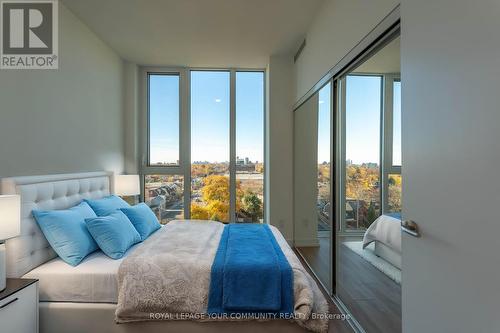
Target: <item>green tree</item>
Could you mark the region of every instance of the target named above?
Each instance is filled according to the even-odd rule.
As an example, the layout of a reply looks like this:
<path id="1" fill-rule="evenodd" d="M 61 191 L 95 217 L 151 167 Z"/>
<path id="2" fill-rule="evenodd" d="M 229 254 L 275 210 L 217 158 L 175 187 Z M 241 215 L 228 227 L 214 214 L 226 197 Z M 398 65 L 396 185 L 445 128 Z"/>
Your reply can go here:
<path id="1" fill-rule="evenodd" d="M 368 208 L 367 215 L 366 220 L 367 218 L 367 226 L 371 225 L 377 218 L 378 217 L 377 214 L 374 203 L 372 202 L 370 202 L 370 204 Z"/>
<path id="2" fill-rule="evenodd" d="M 252 222 L 257 222 L 258 220 L 262 215 L 262 200 L 255 194 L 251 192 L 247 192 L 243 197 L 242 199 L 243 209 L 246 214 L 251 218 Z"/>

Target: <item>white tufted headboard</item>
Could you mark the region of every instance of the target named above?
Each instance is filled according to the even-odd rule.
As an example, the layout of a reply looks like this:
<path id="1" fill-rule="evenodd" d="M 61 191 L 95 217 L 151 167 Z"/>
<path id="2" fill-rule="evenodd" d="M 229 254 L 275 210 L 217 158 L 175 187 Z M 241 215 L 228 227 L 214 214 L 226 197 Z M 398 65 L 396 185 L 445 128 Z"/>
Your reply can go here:
<path id="1" fill-rule="evenodd" d="M 20 277 L 36 267 L 57 256 L 50 246 L 31 214 L 33 209 L 54 210 L 66 209 L 76 205 L 84 199 L 94 199 L 106 196 L 113 192 L 113 172 L 92 172 L 90 173 L 66 174 L 57 175 L 4 178 L 1 182 L 1 190 L 3 194 L 19 194 L 21 198 L 21 223 L 20 236 L 6 241 L 7 270 L 7 277 Z"/>

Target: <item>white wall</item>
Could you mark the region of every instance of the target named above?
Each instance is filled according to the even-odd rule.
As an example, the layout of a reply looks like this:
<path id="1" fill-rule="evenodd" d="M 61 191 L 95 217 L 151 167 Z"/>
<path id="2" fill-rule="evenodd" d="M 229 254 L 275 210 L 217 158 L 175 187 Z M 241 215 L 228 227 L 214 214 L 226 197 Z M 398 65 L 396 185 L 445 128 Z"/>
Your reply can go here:
<path id="1" fill-rule="evenodd" d="M 294 67 L 295 82 L 294 91 L 295 102 L 310 89 L 338 62 L 394 8 L 398 5 L 399 0 L 326 0 L 310 27 L 306 36 L 306 46 Z"/>
<path id="2" fill-rule="evenodd" d="M 499 302 L 500 298 L 499 236 L 500 232 L 500 182 L 499 178 L 500 154 L 500 45 L 499 41 L 500 23 L 500 2 L 496 0 L 471 1 L 467 0 L 402 0 L 402 31 L 401 44 L 402 60 L 403 160 L 403 190 L 404 216 L 415 221 L 420 225 L 423 236 L 419 239 L 406 236 L 403 240 L 403 332 L 408 333 L 435 332 L 500 332 Z"/>
<path id="3" fill-rule="evenodd" d="M 109 170 L 119 172 L 123 169 L 123 94 L 122 77 L 123 67 L 121 59 L 66 8 L 59 1 L 59 70 L 0 70 L 0 177 L 19 175 L 46 174 L 98 170 Z"/>
<path id="4" fill-rule="evenodd" d="M 318 159 L 318 116 L 319 94 L 315 94 L 297 110 L 294 113 L 294 203 L 294 245 L 300 247 L 315 246 L 319 246 L 318 233 L 317 227 L 318 223 L 317 201 Z"/>
<path id="5" fill-rule="evenodd" d="M 293 127 L 293 117 L 292 108 L 293 100 L 292 57 L 276 56 L 270 56 L 267 77 L 267 93 L 268 99 L 266 125 L 267 144 L 266 149 L 266 183 L 267 195 L 265 211 L 267 221 L 279 228 L 289 242 L 293 239 Z"/>
<path id="6" fill-rule="evenodd" d="M 140 131 L 139 102 L 139 79 L 140 79 L 138 66 L 134 63 L 126 62 L 124 66 L 124 104 L 123 108 L 125 113 L 124 116 L 124 140 L 125 148 L 124 155 L 125 163 L 124 167 L 126 173 L 133 174 L 137 174 L 140 169 L 141 158 L 140 149 Z"/>

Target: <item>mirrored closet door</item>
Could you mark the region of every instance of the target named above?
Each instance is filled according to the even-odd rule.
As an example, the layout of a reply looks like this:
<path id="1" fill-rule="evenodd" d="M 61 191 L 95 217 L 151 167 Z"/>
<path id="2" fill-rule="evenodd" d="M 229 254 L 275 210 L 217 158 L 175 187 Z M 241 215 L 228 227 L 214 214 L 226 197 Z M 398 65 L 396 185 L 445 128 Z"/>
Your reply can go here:
<path id="1" fill-rule="evenodd" d="M 339 185 L 338 217 L 339 223 L 336 233 L 337 270 L 336 275 L 336 295 L 356 319 L 358 324 L 367 332 L 401 333 L 401 231 L 400 227 L 401 211 L 401 124 L 400 37 L 386 41 L 384 46 L 364 58 L 352 69 L 338 79 L 339 125 Z"/>
<path id="2" fill-rule="evenodd" d="M 401 114 L 400 39 L 398 30 L 383 38 L 377 46 L 360 55 L 350 64 L 314 93 L 294 111 L 294 247 L 335 302 L 353 316 L 352 324 L 365 332 L 401 333 L 401 230 L 400 226 L 402 205 Z"/>
<path id="3" fill-rule="evenodd" d="M 294 113 L 294 202 L 294 216 L 295 246 L 297 250 L 326 289 L 331 293 L 333 289 L 332 245 L 333 217 L 331 174 L 332 176 L 332 91 L 332 84 L 328 83 Z"/>

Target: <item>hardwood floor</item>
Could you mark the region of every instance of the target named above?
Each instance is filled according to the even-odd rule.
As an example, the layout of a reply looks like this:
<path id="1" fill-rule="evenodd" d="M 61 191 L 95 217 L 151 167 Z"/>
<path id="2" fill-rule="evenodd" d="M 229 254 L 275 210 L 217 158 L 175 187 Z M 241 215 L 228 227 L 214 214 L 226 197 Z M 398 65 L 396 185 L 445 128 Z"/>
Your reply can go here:
<path id="1" fill-rule="evenodd" d="M 329 324 L 329 328 L 328 333 L 350 333 L 354 332 L 350 325 L 346 320 L 342 320 L 338 319 L 339 320 L 330 320 Z M 328 294 L 321 286 L 316 278 L 307 265 L 302 257 L 297 253 L 298 256 L 304 266 L 309 272 L 320 286 L 320 288 L 328 301 L 330 308 L 330 313 L 333 314 L 342 314 L 342 313 L 333 302 Z"/>
<path id="2" fill-rule="evenodd" d="M 337 283 L 337 295 L 348 308 L 367 333 L 400 333 L 402 329 L 401 322 L 401 286 L 389 278 L 364 259 L 342 244 L 339 249 L 339 257 Z M 328 241 L 324 242 L 320 240 L 320 247 L 299 248 L 300 252 L 322 281 L 329 281 L 329 263 L 330 249 Z M 338 332 L 332 328 L 339 330 L 347 328 L 337 328 L 335 323 L 331 323 L 330 332 Z M 333 304 L 332 314 L 339 310 Z"/>
<path id="3" fill-rule="evenodd" d="M 344 245 L 341 245 L 339 251 L 339 258 L 337 288 L 337 295 L 350 310 L 353 315 L 368 333 L 398 333 L 402 331 L 401 320 L 401 286 L 392 280 L 369 263 Z"/>
<path id="4" fill-rule="evenodd" d="M 304 247 L 298 248 L 299 251 L 314 271 L 323 284 L 328 290 L 332 290 L 331 283 L 331 271 L 332 273 L 331 264 L 331 252 L 330 237 L 318 237 L 320 247 Z"/>
<path id="5" fill-rule="evenodd" d="M 354 331 L 350 325 L 346 320 L 332 320 L 334 319 L 330 320 L 329 325 L 328 333 L 353 333 Z M 336 313 L 341 314 L 340 310 L 331 301 L 330 306 L 330 313 Z"/>

